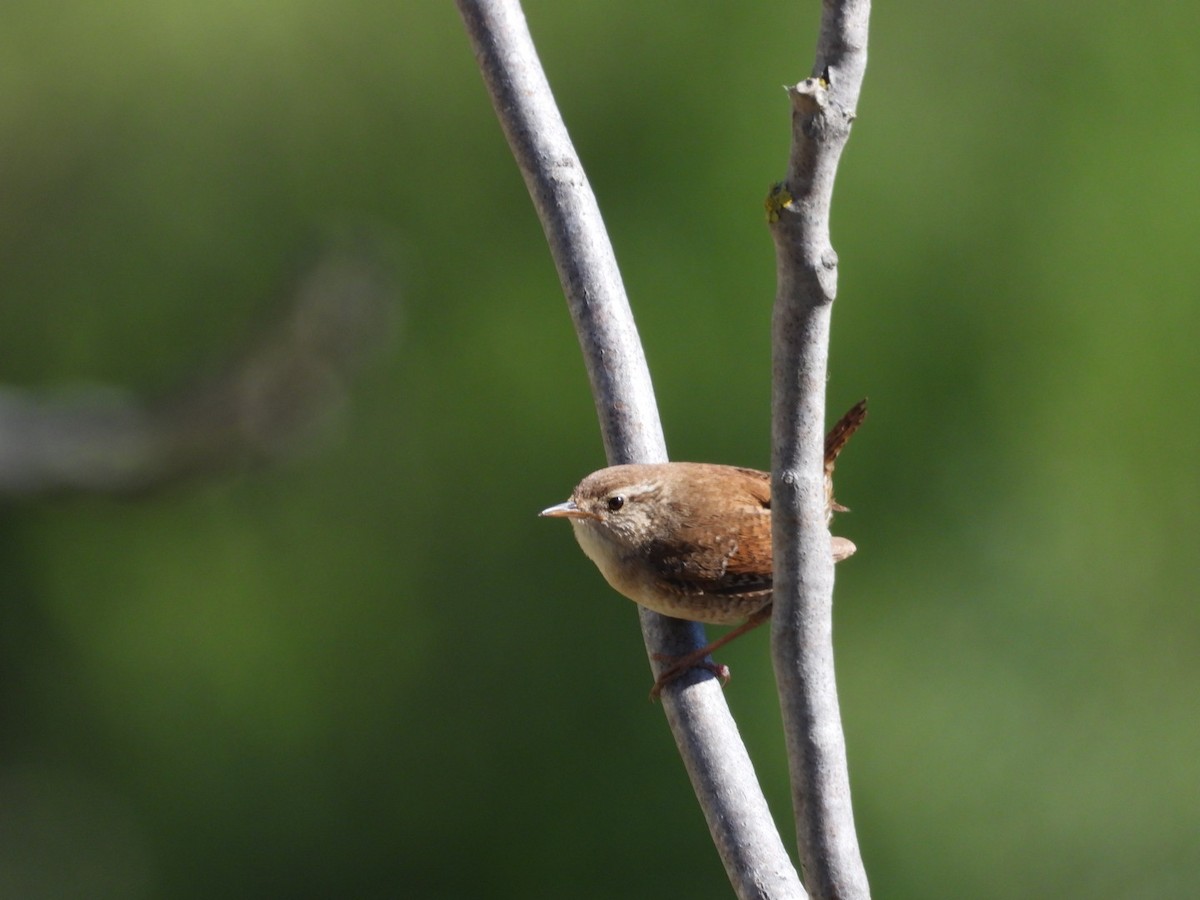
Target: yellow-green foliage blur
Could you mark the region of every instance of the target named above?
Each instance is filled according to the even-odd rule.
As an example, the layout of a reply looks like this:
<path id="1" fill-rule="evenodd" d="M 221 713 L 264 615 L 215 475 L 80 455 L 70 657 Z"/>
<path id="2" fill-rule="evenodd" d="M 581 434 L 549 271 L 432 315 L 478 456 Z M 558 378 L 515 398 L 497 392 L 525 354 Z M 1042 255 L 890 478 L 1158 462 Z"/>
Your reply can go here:
<path id="1" fill-rule="evenodd" d="M 539 225 L 492 112 L 453 4 L 400 2 L 5 2 L 0 18 L 0 383 L 43 400 L 84 385 L 161 398 L 214 368 L 273 319 L 281 286 L 315 235 L 367 232 L 396 286 L 390 323 L 345 388 L 345 401 L 280 462 L 202 477 L 130 497 L 71 492 L 4 499 L 0 509 L 0 896 L 25 898 L 568 897 L 725 898 L 730 892 L 658 708 L 645 702 L 650 679 L 632 605 L 608 589 L 562 525 L 535 517 L 605 460 L 578 348 Z M 1200 480 L 1197 475 L 1200 302 L 1200 40 L 1191 6 L 1018 2 L 880 4 L 873 17 L 868 75 L 835 195 L 833 234 L 841 265 L 831 353 L 830 413 L 869 395 L 872 416 L 839 462 L 837 530 L 860 548 L 838 571 L 835 640 L 858 829 L 875 894 L 882 898 L 1182 898 L 1200 891 Z M 728 4 L 536 1 L 526 8 L 552 84 L 607 221 L 648 354 L 672 457 L 768 467 L 773 253 L 761 205 L 787 160 L 790 109 L 781 86 L 809 75 L 819 3 Z M 730 646 L 728 697 L 790 846 L 786 767 L 764 631 Z"/>

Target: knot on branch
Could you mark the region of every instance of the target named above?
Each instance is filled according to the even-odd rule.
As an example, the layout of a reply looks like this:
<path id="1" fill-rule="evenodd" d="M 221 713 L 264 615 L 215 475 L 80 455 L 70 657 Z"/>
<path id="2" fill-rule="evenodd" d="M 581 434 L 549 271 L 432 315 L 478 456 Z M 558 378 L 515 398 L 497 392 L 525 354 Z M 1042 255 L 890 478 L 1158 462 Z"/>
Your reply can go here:
<path id="1" fill-rule="evenodd" d="M 830 83 L 824 78 L 810 77 L 794 85 L 785 87 L 791 100 L 793 109 L 797 114 L 813 116 L 821 114 L 828 108 Z"/>
<path id="2" fill-rule="evenodd" d="M 836 135 L 844 140 L 855 118 L 853 107 L 846 105 L 847 98 L 842 90 L 834 91 L 832 75 L 827 67 L 823 77 L 811 77 L 792 86 L 786 86 L 793 110 L 793 123 L 808 139 L 817 140 L 829 135 Z"/>

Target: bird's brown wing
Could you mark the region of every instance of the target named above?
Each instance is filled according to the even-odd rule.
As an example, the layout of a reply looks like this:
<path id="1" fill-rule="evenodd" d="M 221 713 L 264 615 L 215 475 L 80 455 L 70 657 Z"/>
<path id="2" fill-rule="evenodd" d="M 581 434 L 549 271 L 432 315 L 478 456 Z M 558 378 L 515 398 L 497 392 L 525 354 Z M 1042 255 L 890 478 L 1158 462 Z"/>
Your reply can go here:
<path id="1" fill-rule="evenodd" d="M 700 479 L 696 485 L 699 493 L 719 487 L 723 491 L 733 490 L 740 501 L 733 504 L 735 512 L 720 522 L 694 512 L 684 519 L 696 533 L 709 536 L 705 542 L 692 541 L 657 544 L 651 547 L 649 556 L 658 571 L 682 593 L 751 598 L 769 594 L 772 588 L 773 561 L 772 552 L 770 474 L 759 470 L 729 467 L 719 480 Z M 845 538 L 833 537 L 831 549 L 836 563 L 855 553 L 855 545 Z M 864 414 L 862 403 L 843 418 L 851 435 Z M 729 508 L 729 504 L 714 504 L 700 499 L 695 509 Z M 834 456 L 843 442 L 834 441 Z"/>
<path id="2" fill-rule="evenodd" d="M 768 593 L 772 586 L 770 479 L 768 472 L 723 466 L 725 470 L 712 480 L 701 478 L 692 486 L 696 493 L 694 505 L 680 512 L 689 532 L 697 535 L 697 540 L 676 541 L 651 547 L 650 557 L 659 572 L 683 592 L 691 594 L 750 595 Z M 721 504 L 704 495 L 717 489 L 724 493 Z M 726 514 L 718 519 L 704 512 L 721 508 Z M 733 492 L 733 504 L 726 492 Z"/>

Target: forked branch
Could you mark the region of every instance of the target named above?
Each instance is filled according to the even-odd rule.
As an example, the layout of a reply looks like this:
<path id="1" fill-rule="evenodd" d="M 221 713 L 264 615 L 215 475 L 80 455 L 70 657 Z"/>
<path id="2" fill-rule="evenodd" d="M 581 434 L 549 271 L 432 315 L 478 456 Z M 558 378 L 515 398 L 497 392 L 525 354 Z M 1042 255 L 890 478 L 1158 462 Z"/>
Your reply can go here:
<path id="1" fill-rule="evenodd" d="M 827 521 L 829 499 L 824 476 L 824 424 L 830 313 L 837 282 L 837 258 L 830 241 L 829 218 L 835 173 L 852 124 L 866 63 L 869 0 L 825 0 L 813 76 L 787 90 L 792 103 L 792 148 L 785 180 L 773 188 L 766 204 L 777 256 L 777 290 L 773 320 L 773 464 L 774 610 L 772 622 L 772 649 L 787 740 L 799 850 L 807 887 L 814 897 L 854 900 L 870 896 L 855 830 L 844 741 L 835 681 L 832 630 L 833 563 Z"/>

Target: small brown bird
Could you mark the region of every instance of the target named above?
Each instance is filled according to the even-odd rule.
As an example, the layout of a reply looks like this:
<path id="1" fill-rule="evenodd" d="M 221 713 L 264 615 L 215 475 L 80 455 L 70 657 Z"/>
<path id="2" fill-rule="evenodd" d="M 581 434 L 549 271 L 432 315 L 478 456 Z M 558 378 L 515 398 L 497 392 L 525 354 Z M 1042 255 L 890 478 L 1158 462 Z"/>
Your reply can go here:
<path id="1" fill-rule="evenodd" d="M 681 658 L 658 678 L 651 695 L 656 697 L 663 686 L 725 644 L 769 618 L 772 592 L 772 550 L 770 476 L 767 472 L 718 464 L 678 463 L 615 466 L 595 471 L 578 484 L 568 501 L 542 511 L 541 516 L 569 518 L 579 544 L 614 589 L 639 604 L 665 615 L 716 625 L 744 624 L 694 653 Z M 825 469 L 829 515 L 840 508 L 832 496 L 832 475 L 836 456 L 866 416 L 866 401 L 861 401 L 840 420 L 826 438 Z M 835 563 L 856 552 L 852 542 L 833 536 L 831 550 Z M 713 669 L 727 679 L 724 666 Z"/>

